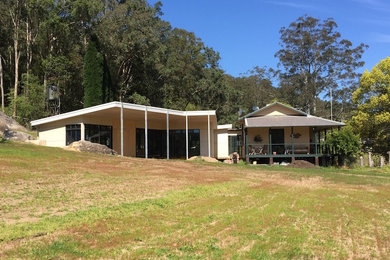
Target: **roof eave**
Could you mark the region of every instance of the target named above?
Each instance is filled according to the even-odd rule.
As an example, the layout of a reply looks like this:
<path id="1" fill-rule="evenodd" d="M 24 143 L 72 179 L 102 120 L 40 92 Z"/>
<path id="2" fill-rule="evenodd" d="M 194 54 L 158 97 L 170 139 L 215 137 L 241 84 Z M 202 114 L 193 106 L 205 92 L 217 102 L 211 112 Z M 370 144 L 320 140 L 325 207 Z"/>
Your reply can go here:
<path id="1" fill-rule="evenodd" d="M 73 111 L 58 115 L 53 116 L 31 121 L 31 126 L 36 126 L 66 119 L 91 113 L 113 108 L 121 108 L 121 102 L 115 101 L 109 103 L 81 109 Z M 163 108 L 127 103 L 123 103 L 123 109 L 131 109 L 140 111 L 144 111 L 146 110 L 150 112 L 163 113 L 167 113 L 172 115 L 185 116 L 216 116 L 216 110 L 192 111 L 182 111 Z"/>
<path id="2" fill-rule="evenodd" d="M 279 127 L 277 128 L 284 127 L 342 127 L 346 125 L 344 124 L 339 124 L 337 125 L 250 125 L 252 126 L 245 125 L 245 128 L 253 128 L 270 127 Z"/>

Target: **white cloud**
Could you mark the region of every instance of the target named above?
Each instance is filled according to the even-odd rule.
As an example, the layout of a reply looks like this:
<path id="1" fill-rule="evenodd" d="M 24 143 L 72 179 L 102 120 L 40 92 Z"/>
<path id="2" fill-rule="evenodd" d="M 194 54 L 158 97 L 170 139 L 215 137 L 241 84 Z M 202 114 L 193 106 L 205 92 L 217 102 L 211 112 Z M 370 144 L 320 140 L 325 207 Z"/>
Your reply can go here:
<path id="1" fill-rule="evenodd" d="M 264 1 L 265 3 L 282 6 L 290 7 L 300 9 L 316 9 L 318 8 L 312 5 L 301 3 L 285 1 Z"/>
<path id="2" fill-rule="evenodd" d="M 390 34 L 379 33 L 375 33 L 373 36 L 373 38 L 374 42 L 381 43 L 390 43 Z"/>
<path id="3" fill-rule="evenodd" d="M 388 2 L 380 0 L 350 0 L 353 2 L 358 3 L 362 5 L 364 5 L 365 8 L 369 8 L 375 10 L 385 12 L 389 12 L 390 10 L 390 6 Z"/>
<path id="4" fill-rule="evenodd" d="M 384 19 L 358 19 L 361 21 L 365 23 L 377 25 L 384 26 L 389 26 L 390 24 L 390 20 Z"/>

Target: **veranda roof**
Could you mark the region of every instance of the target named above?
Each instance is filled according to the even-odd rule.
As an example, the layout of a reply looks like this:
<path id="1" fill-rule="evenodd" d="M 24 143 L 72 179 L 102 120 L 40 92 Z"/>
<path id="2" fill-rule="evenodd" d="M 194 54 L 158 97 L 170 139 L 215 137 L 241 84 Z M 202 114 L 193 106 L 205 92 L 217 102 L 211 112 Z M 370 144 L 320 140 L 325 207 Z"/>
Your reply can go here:
<path id="1" fill-rule="evenodd" d="M 255 117 L 245 118 L 245 127 L 249 128 L 258 127 L 289 127 L 296 126 L 296 127 L 300 126 L 323 127 L 332 127 L 345 126 L 345 124 L 343 123 L 318 117 L 309 115 L 305 116 L 289 116 L 269 116 Z"/>

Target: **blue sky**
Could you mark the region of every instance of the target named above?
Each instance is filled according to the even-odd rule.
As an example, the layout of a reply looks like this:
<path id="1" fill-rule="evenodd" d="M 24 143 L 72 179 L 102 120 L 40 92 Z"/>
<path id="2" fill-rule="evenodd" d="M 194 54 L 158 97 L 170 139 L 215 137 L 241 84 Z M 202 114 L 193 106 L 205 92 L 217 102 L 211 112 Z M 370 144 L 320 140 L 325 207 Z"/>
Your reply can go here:
<path id="1" fill-rule="evenodd" d="M 236 76 L 246 72 L 255 66 L 277 67 L 277 59 L 273 56 L 279 48 L 279 31 L 282 26 L 287 26 L 299 17 L 306 14 L 321 19 L 333 17 L 343 38 L 350 40 L 355 46 L 363 42 L 369 45 L 362 59 L 366 62 L 364 69 L 370 69 L 382 59 L 390 55 L 390 0 L 161 0 L 163 4 L 162 10 L 164 14 L 163 19 L 170 22 L 173 27 L 179 27 L 195 33 L 208 46 L 219 52 L 221 57 L 220 66 L 229 74 Z M 157 0 L 148 0 L 153 4 Z"/>

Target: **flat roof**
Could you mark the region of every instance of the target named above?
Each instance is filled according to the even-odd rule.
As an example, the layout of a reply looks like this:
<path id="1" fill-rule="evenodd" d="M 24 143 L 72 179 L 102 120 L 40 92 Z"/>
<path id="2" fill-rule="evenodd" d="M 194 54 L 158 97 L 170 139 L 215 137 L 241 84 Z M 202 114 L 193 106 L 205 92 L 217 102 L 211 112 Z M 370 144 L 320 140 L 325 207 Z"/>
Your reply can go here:
<path id="1" fill-rule="evenodd" d="M 31 126 L 35 126 L 57 121 L 74 117 L 91 113 L 105 110 L 113 108 L 120 108 L 122 104 L 123 104 L 123 109 L 132 110 L 153 112 L 156 113 L 167 114 L 181 116 L 205 116 L 209 115 L 212 116 L 216 116 L 216 110 L 187 111 L 175 110 L 157 107 L 140 105 L 136 104 L 129 103 L 122 103 L 117 101 L 113 102 L 107 103 L 95 106 L 77 110 L 58 115 L 48 117 L 32 121 L 31 122 Z"/>

